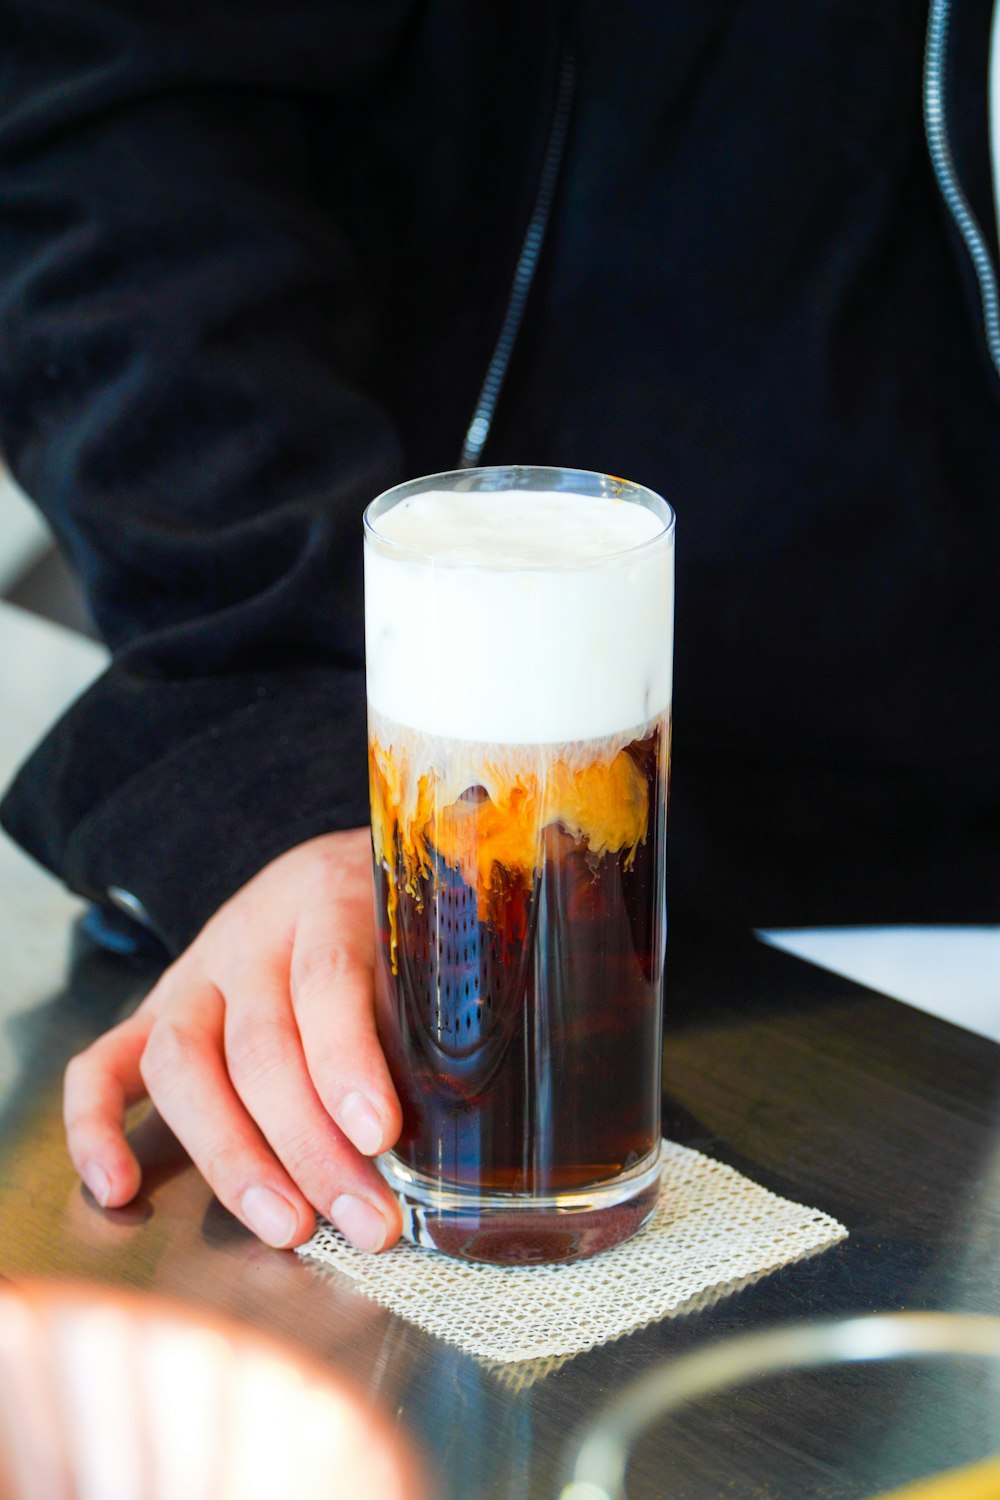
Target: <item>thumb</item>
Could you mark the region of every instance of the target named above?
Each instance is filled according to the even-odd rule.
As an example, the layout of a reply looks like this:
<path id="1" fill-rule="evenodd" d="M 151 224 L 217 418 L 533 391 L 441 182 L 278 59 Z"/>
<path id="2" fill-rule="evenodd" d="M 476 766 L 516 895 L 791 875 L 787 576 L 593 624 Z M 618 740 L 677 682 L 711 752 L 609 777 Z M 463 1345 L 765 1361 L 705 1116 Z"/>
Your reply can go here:
<path id="1" fill-rule="evenodd" d="M 68 1150 L 74 1166 L 101 1206 L 119 1206 L 131 1200 L 140 1188 L 141 1170 L 125 1136 L 125 1114 L 128 1107 L 147 1094 L 140 1073 L 140 1062 L 155 1016 L 150 1008 L 142 1008 L 69 1061 L 64 1078 L 63 1111 Z"/>

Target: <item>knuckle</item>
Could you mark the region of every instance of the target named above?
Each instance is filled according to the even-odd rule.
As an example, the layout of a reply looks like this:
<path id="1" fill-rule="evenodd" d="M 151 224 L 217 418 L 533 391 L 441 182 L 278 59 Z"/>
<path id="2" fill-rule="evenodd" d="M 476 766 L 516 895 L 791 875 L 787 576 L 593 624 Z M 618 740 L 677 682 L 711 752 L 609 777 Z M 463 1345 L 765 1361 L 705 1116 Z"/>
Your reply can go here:
<path id="1" fill-rule="evenodd" d="M 344 874 L 342 862 L 335 853 L 327 848 L 319 848 L 312 853 L 309 865 L 307 879 L 307 887 L 310 898 L 318 902 L 335 903 L 344 885 Z"/>
<path id="2" fill-rule="evenodd" d="M 239 1090 L 252 1090 L 269 1081 L 280 1067 L 294 1041 L 292 1028 L 283 1017 L 264 1015 L 232 1025 L 226 1032 L 226 1060 L 230 1077 Z"/>
<path id="3" fill-rule="evenodd" d="M 86 1082 L 93 1070 L 92 1046 L 72 1056 L 66 1065 L 64 1072 L 64 1089 L 68 1091 L 77 1089 L 80 1085 Z"/>
<path id="4" fill-rule="evenodd" d="M 290 986 L 293 1005 L 298 1005 L 324 992 L 331 993 L 339 987 L 349 975 L 352 967 L 352 959 L 332 938 L 329 943 L 298 944 L 293 954 L 290 977 Z"/>
<path id="5" fill-rule="evenodd" d="M 303 1128 L 290 1131 L 281 1141 L 280 1157 L 293 1180 L 308 1192 L 309 1186 L 323 1183 L 329 1177 L 331 1164 L 328 1151 L 323 1149 L 314 1132 Z"/>
<path id="6" fill-rule="evenodd" d="M 246 1158 L 246 1153 L 238 1146 L 224 1139 L 215 1138 L 205 1142 L 200 1153 L 199 1167 L 207 1181 L 220 1198 L 231 1199 L 238 1194 L 239 1186 L 251 1174 Z"/>
<path id="7" fill-rule="evenodd" d="M 259 930 L 259 915 L 255 921 L 250 909 L 254 904 L 248 893 L 248 887 L 244 887 L 219 908 L 209 920 L 196 942 L 201 946 L 201 961 L 209 965 L 222 953 L 240 956 L 246 954 L 253 946 L 255 928 Z"/>
<path id="8" fill-rule="evenodd" d="M 100 1079 L 100 1075 L 108 1070 L 110 1054 L 109 1049 L 109 1040 L 113 1033 L 108 1033 L 92 1042 L 71 1057 L 64 1068 L 63 1085 L 65 1093 L 84 1095 Z"/>
<path id="9" fill-rule="evenodd" d="M 64 1124 L 71 1134 L 91 1113 L 96 1070 L 94 1056 L 94 1044 L 69 1059 L 63 1074 L 62 1109 Z"/>
<path id="10" fill-rule="evenodd" d="M 151 1090 L 184 1072 L 204 1051 L 204 1043 L 190 1028 L 168 1017 L 158 1020 L 151 1030 L 140 1059 L 140 1072 L 144 1082 Z"/>
<path id="11" fill-rule="evenodd" d="M 370 835 L 365 833 L 363 842 L 341 834 L 335 843 L 325 843 L 314 851 L 310 868 L 310 883 L 316 896 L 325 896 L 334 901 L 346 895 L 354 896 L 360 883 L 367 885 L 371 878 L 371 858 Z"/>

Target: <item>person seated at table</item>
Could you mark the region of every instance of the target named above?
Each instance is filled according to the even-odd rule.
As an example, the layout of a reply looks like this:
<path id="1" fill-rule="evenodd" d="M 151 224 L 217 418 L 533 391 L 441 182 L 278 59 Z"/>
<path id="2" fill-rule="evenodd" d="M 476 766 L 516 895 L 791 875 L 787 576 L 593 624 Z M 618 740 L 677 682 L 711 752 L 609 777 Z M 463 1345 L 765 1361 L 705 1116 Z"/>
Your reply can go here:
<path id="1" fill-rule="evenodd" d="M 127 1105 L 148 1093 L 223 1203 L 272 1246 L 300 1244 L 322 1211 L 363 1249 L 392 1244 L 400 1215 L 371 1158 L 394 1141 L 401 1115 L 374 1029 L 361 588 L 361 509 L 389 484 L 463 462 L 565 464 L 625 474 L 664 493 L 679 514 L 671 901 L 743 925 L 995 919 L 1000 881 L 999 354 L 985 82 L 990 8 L 979 0 L 934 7 L 927 62 L 931 155 L 920 116 L 926 17 L 912 3 L 692 4 L 451 6 L 442 0 L 156 5 L 140 0 L 2 0 L 6 76 L 0 112 L 0 442 L 20 483 L 44 509 L 85 585 L 112 664 L 38 747 L 5 797 L 4 827 L 107 916 L 144 924 L 174 961 L 141 1007 L 69 1065 L 64 1100 L 71 1158 L 101 1205 L 127 1203 L 141 1178 L 122 1126 Z"/>

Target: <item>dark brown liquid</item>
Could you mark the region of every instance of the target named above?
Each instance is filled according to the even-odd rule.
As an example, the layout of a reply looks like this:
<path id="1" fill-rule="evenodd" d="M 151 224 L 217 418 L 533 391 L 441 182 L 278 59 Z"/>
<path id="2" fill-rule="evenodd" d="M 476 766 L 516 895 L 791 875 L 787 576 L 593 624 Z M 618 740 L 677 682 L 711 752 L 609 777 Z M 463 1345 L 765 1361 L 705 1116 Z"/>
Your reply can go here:
<path id="1" fill-rule="evenodd" d="M 543 830 L 544 856 L 531 880 L 496 867 L 488 919 L 483 920 L 476 892 L 430 848 L 430 869 L 408 893 L 401 861 L 397 869 L 397 973 L 392 972 L 388 876 L 376 866 L 380 927 L 375 971 L 379 1030 L 403 1109 L 403 1129 L 394 1151 L 411 1168 L 443 1183 L 475 1190 L 546 1194 L 581 1188 L 615 1176 L 646 1158 L 660 1140 L 660 1028 L 666 775 L 662 729 L 626 749 L 646 779 L 649 792 L 647 834 L 631 856 L 625 850 L 597 857 L 556 824 Z M 479 787 L 465 797 L 486 796 Z"/>

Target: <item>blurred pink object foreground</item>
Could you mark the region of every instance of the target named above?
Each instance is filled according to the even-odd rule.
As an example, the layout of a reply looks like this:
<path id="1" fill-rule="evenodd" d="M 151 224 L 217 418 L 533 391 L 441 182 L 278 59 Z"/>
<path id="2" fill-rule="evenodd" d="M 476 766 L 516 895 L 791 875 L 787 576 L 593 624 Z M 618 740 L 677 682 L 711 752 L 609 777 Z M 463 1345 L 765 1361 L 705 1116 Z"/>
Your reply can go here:
<path id="1" fill-rule="evenodd" d="M 308 1357 L 235 1324 L 160 1299 L 85 1286 L 37 1283 L 0 1292 L 0 1500 L 286 1500 L 428 1500 L 412 1453 L 389 1424 L 349 1382 Z"/>

